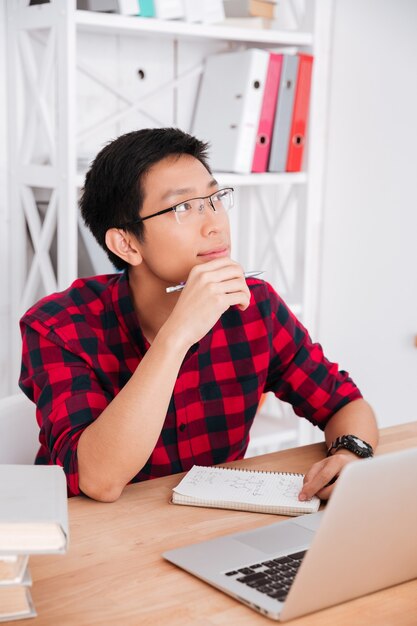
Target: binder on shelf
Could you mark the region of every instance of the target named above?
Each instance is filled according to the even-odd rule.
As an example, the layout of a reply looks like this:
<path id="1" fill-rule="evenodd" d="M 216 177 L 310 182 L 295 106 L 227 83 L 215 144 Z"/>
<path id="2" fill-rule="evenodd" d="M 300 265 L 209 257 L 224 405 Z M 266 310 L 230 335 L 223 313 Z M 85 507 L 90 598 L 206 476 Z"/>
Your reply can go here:
<path id="1" fill-rule="evenodd" d="M 301 172 L 303 154 L 304 154 L 306 132 L 309 108 L 313 59 L 311 54 L 298 53 L 299 63 L 296 86 L 292 120 L 286 167 L 287 172 Z"/>
<path id="2" fill-rule="evenodd" d="M 283 58 L 274 125 L 268 170 L 271 172 L 282 172 L 286 171 L 288 149 L 291 127 L 295 91 L 299 59 L 297 55 L 284 54 Z"/>
<path id="3" fill-rule="evenodd" d="M 185 17 L 184 8 L 182 0 L 140 0 L 140 17 L 154 17 L 160 19 L 177 19 Z"/>
<path id="4" fill-rule="evenodd" d="M 198 99 L 193 127 L 193 133 L 198 137 L 210 143 L 211 164 L 214 170 L 242 173 L 251 173 L 254 150 L 270 54 L 267 50 L 248 49 L 243 51 L 213 55 L 207 58 Z"/>
<path id="5" fill-rule="evenodd" d="M 155 9 L 154 0 L 140 0 L 140 16 L 143 17 L 155 17 Z"/>
<path id="6" fill-rule="evenodd" d="M 203 22 L 208 24 L 213 23 L 217 23 L 222 22 L 225 18 L 225 13 L 223 4 L 223 0 L 199 0 L 202 5 L 203 13 Z"/>
<path id="7" fill-rule="evenodd" d="M 125 15 L 139 15 L 139 0 L 77 0 L 77 9 L 101 12 L 106 12 L 119 13 Z"/>
<path id="8" fill-rule="evenodd" d="M 204 16 L 203 4 L 194 0 L 183 0 L 184 11 L 185 17 L 185 21 L 190 22 L 203 22 Z"/>
<path id="9" fill-rule="evenodd" d="M 250 4 L 250 0 L 223 0 L 224 8 L 226 17 L 237 18 L 250 17 L 250 10 L 249 12 Z"/>
<path id="10" fill-rule="evenodd" d="M 118 0 L 77 0 L 76 7 L 77 5 L 77 9 L 84 10 L 103 12 L 118 12 Z M 31 0 L 31 4 L 35 4 L 35 2 Z"/>
<path id="11" fill-rule="evenodd" d="M 252 164 L 252 172 L 262 173 L 267 171 L 269 156 L 271 147 L 272 137 L 281 71 L 283 55 L 270 52 L 269 60 L 262 105 Z"/>
<path id="12" fill-rule="evenodd" d="M 138 0 L 118 0 L 118 13 L 125 15 L 135 16 L 139 15 L 140 8 Z"/>
<path id="13" fill-rule="evenodd" d="M 193 22 L 208 23 L 206 24 L 223 22 L 225 18 L 225 14 L 222 0 L 199 0 L 199 3 L 194 0 L 182 0 L 185 21 L 189 22 Z"/>

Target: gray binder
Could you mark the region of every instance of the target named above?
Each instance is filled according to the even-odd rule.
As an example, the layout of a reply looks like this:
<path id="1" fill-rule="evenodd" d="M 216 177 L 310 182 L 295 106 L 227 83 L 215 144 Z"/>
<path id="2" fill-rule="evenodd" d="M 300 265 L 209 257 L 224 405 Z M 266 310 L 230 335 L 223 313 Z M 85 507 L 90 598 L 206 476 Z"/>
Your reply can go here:
<path id="1" fill-rule="evenodd" d="M 284 55 L 280 81 L 276 113 L 273 132 L 269 163 L 268 168 L 268 172 L 285 172 L 287 159 L 292 118 L 299 59 L 297 55 Z"/>
<path id="2" fill-rule="evenodd" d="M 77 0 L 77 9 L 94 11 L 109 12 L 113 12 L 117 13 L 119 9 L 119 5 L 118 0 Z"/>

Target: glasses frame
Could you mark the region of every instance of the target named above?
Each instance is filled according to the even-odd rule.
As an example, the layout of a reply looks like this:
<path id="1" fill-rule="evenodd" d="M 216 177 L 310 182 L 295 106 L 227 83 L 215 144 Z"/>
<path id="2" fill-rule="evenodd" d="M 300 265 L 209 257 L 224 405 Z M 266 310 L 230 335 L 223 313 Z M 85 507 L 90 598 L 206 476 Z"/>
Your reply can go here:
<path id="1" fill-rule="evenodd" d="M 181 202 L 175 205 L 152 214 L 144 217 L 140 217 L 134 220 L 127 222 L 122 225 L 116 227 L 118 228 L 125 229 L 127 226 L 136 224 L 141 223 L 151 218 L 161 215 L 165 214 L 172 211 L 175 213 L 177 212 L 177 207 L 188 202 L 195 200 L 208 200 L 212 209 L 215 213 L 217 212 L 214 206 L 212 199 L 215 195 L 223 191 L 229 191 L 234 192 L 234 187 L 225 187 L 227 188 L 222 188 L 206 196 L 202 197 L 201 196 L 188 199 Z"/>

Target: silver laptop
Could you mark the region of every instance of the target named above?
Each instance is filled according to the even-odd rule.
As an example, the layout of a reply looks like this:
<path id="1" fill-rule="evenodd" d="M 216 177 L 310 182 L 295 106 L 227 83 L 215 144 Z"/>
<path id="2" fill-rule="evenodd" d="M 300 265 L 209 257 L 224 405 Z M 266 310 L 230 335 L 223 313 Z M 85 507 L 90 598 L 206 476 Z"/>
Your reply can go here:
<path id="1" fill-rule="evenodd" d="M 417 577 L 417 447 L 348 464 L 338 480 L 332 496 L 324 511 L 279 522 L 247 532 L 236 533 L 165 552 L 164 558 L 272 619 L 284 621 L 370 593 Z"/>

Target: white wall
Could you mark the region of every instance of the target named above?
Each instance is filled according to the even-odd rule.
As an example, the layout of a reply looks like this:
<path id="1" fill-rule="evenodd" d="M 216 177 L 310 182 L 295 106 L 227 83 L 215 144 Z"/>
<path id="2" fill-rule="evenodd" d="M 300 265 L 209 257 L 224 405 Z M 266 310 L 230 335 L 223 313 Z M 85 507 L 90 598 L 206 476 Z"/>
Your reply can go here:
<path id="1" fill-rule="evenodd" d="M 5 17 L 6 13 L 5 0 L 0 0 L 0 269 L 0 387 L 0 398 L 9 392 L 9 368 L 10 346 L 8 329 L 10 309 L 9 284 L 8 249 L 10 237 L 8 205 L 7 200 L 7 137 L 6 114 L 6 68 Z"/>
<path id="2" fill-rule="evenodd" d="M 413 344 L 417 329 L 417 17 L 417 1 L 411 0 L 336 0 L 332 63 L 328 155 L 324 214 L 324 236 L 319 324 L 319 337 L 329 354 L 349 370 L 376 411 L 380 425 L 384 426 L 417 419 L 416 399 L 417 387 L 417 349 Z"/>

